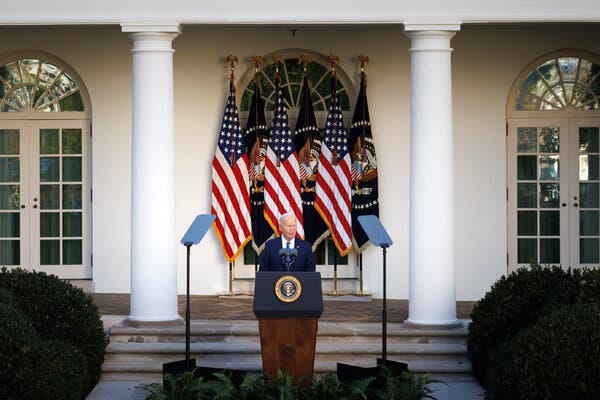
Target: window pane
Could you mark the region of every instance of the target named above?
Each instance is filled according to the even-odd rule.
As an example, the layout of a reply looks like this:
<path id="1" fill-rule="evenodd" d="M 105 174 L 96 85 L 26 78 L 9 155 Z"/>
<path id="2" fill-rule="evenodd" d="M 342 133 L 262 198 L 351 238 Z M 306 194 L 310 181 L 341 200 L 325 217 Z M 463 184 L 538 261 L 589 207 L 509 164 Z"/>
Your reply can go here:
<path id="1" fill-rule="evenodd" d="M 20 151 L 19 144 L 19 130 L 5 129 L 0 129 L 0 155 L 18 155 Z"/>
<path id="2" fill-rule="evenodd" d="M 17 185 L 0 185 L 0 210 L 18 210 L 20 203 L 20 187 Z"/>
<path id="3" fill-rule="evenodd" d="M 81 185 L 63 185 L 63 209 L 82 209 Z"/>
<path id="4" fill-rule="evenodd" d="M 59 157 L 40 157 L 40 182 L 57 182 L 60 180 L 59 169 Z"/>
<path id="5" fill-rule="evenodd" d="M 60 201 L 60 192 L 59 185 L 40 185 L 40 208 L 43 209 L 53 209 L 51 210 L 59 209 Z"/>
<path id="6" fill-rule="evenodd" d="M 518 239 L 518 263 L 528 263 L 537 262 L 537 239 Z"/>
<path id="7" fill-rule="evenodd" d="M 517 179 L 520 180 L 535 180 L 537 177 L 536 171 L 537 163 L 537 156 L 517 156 L 517 168 L 518 166 Z"/>
<path id="8" fill-rule="evenodd" d="M 55 238 L 60 236 L 60 213 L 55 213 L 42 212 L 40 215 L 40 233 L 41 237 L 55 237 Z"/>
<path id="9" fill-rule="evenodd" d="M 40 263 L 43 265 L 60 265 L 60 240 L 40 240 Z"/>
<path id="10" fill-rule="evenodd" d="M 20 178 L 20 165 L 19 158 L 13 157 L 4 157 L 0 159 L 0 182 L 18 182 Z"/>
<path id="11" fill-rule="evenodd" d="M 258 258 L 254 249 L 252 245 L 252 243 L 248 243 L 244 248 L 244 264 L 249 265 L 256 265 Z M 71 235 L 74 236 L 80 236 L 78 235 Z"/>
<path id="12" fill-rule="evenodd" d="M 551 156 L 543 155 L 539 157 L 540 169 L 540 173 L 539 180 L 559 180 L 559 155 Z"/>
<path id="13" fill-rule="evenodd" d="M 599 180 L 599 159 L 598 155 L 579 155 L 579 180 L 583 181 L 592 180 Z"/>
<path id="14" fill-rule="evenodd" d="M 59 154 L 59 129 L 40 129 L 40 154 Z"/>
<path id="15" fill-rule="evenodd" d="M 6 266 L 13 265 L 20 265 L 20 241 L 16 240 L 0 240 L 0 265 Z"/>
<path id="16" fill-rule="evenodd" d="M 82 162 L 81 157 L 63 157 L 63 181 L 74 182 L 81 182 L 82 172 Z"/>
<path id="17" fill-rule="evenodd" d="M 68 237 L 78 237 L 82 236 L 82 212 L 65 212 L 63 215 L 63 236 Z M 249 248 L 252 248 L 251 244 Z"/>
<path id="18" fill-rule="evenodd" d="M 553 263 L 557 264 L 560 263 L 560 239 L 540 239 L 540 263 Z"/>
<path id="19" fill-rule="evenodd" d="M 517 138 L 518 136 L 517 145 L 517 152 L 522 153 L 535 153 L 537 150 L 537 128 L 533 127 L 518 127 L 517 130 Z"/>
<path id="20" fill-rule="evenodd" d="M 82 152 L 81 129 L 63 129 L 62 133 L 63 135 L 63 139 L 62 146 L 63 144 L 62 154 L 81 154 Z"/>
<path id="21" fill-rule="evenodd" d="M 599 263 L 599 239 L 595 238 L 580 238 L 580 263 Z"/>
<path id="22" fill-rule="evenodd" d="M 559 127 L 540 127 L 539 144 L 539 151 L 545 153 L 559 153 Z"/>
<path id="23" fill-rule="evenodd" d="M 327 244 L 328 244 L 327 248 L 328 254 L 328 264 L 331 265 L 337 264 L 338 265 L 347 265 L 348 263 L 347 259 L 348 259 L 347 255 L 343 257 L 340 256 L 334 244 L 333 240 L 329 239 L 326 239 Z M 337 260 L 337 263 L 334 262 Z"/>
<path id="24" fill-rule="evenodd" d="M 549 236 L 556 236 L 560 235 L 560 211 L 540 211 L 540 235 Z"/>
<path id="25" fill-rule="evenodd" d="M 519 183 L 517 186 L 518 191 L 517 208 L 535 208 L 537 205 L 537 184 L 533 183 Z"/>
<path id="26" fill-rule="evenodd" d="M 595 210 L 581 210 L 580 213 L 580 218 L 579 222 L 580 228 L 580 235 L 585 236 L 600 235 L 599 223 L 600 215 L 599 211 Z"/>
<path id="27" fill-rule="evenodd" d="M 2 212 L 0 215 L 0 237 L 5 238 L 18 238 L 20 235 L 20 213 L 8 213 Z M 0 262 L 0 266 L 2 265 Z"/>
<path id="28" fill-rule="evenodd" d="M 560 197 L 559 184 L 551 183 L 541 183 L 540 186 L 540 207 L 545 208 L 559 208 Z"/>
<path id="29" fill-rule="evenodd" d="M 537 211 L 518 211 L 518 236 L 535 236 L 537 233 Z"/>
<path id="30" fill-rule="evenodd" d="M 82 240 L 63 240 L 63 264 L 68 265 L 75 265 L 82 264 Z"/>
<path id="31" fill-rule="evenodd" d="M 314 252 L 316 265 L 324 265 L 326 264 L 325 249 L 325 245 L 326 241 L 322 241 L 317 247 Z"/>
<path id="32" fill-rule="evenodd" d="M 598 183 L 580 183 L 580 206 L 583 208 L 599 208 L 599 200 Z"/>
<path id="33" fill-rule="evenodd" d="M 579 127 L 579 151 L 582 153 L 595 153 L 599 152 L 598 132 L 598 128 Z"/>

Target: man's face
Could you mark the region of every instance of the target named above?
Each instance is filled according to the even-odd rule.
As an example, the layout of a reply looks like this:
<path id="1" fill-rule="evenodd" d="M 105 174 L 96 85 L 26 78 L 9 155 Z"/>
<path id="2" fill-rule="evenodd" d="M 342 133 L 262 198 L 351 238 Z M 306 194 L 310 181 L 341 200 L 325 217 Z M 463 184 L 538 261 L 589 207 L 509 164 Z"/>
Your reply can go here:
<path id="1" fill-rule="evenodd" d="M 281 231 L 284 238 L 289 241 L 296 236 L 297 228 L 297 223 L 296 218 L 292 216 L 284 217 L 281 222 L 279 227 Z"/>

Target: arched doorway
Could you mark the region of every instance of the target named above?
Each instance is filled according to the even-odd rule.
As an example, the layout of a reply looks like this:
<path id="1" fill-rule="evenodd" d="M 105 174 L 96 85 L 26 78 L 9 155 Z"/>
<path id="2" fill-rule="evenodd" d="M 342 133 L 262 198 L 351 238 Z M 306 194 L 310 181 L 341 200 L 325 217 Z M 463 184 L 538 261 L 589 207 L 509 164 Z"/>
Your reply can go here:
<path id="1" fill-rule="evenodd" d="M 88 94 L 79 76 L 62 60 L 42 52 L 16 52 L 0 56 L 0 266 L 15 266 L 50 273 L 65 279 L 91 279 L 91 142 L 90 137 L 91 109 Z"/>
<path id="2" fill-rule="evenodd" d="M 600 147 L 600 59 L 597 55 L 575 50 L 561 50 L 543 56 L 526 67 L 513 85 L 507 106 L 507 174 L 508 248 L 508 272 L 522 266 L 537 263 L 572 267 L 600 265 Z"/>

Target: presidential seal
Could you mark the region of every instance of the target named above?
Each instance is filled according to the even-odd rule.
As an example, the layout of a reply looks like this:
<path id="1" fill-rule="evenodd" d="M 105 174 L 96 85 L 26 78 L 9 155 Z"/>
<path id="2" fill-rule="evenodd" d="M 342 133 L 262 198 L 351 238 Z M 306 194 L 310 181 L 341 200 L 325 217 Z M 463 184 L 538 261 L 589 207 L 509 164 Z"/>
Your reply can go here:
<path id="1" fill-rule="evenodd" d="M 299 280 L 292 276 L 286 275 L 278 279 L 275 285 L 275 293 L 278 299 L 282 301 L 287 303 L 294 302 L 300 297 L 302 290 L 301 284 Z"/>

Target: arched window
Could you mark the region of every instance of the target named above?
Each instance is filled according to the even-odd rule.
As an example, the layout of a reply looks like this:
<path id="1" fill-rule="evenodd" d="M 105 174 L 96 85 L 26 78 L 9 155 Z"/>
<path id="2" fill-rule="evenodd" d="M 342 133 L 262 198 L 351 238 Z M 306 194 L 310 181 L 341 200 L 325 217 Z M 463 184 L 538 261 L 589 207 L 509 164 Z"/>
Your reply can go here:
<path id="1" fill-rule="evenodd" d="M 74 79 L 63 69 L 49 62 L 39 58 L 23 58 L 8 63 L 0 67 L 0 112 L 38 111 L 44 112 L 84 111 L 84 105 L 79 87 Z"/>
<path id="2" fill-rule="evenodd" d="M 507 105 L 507 159 L 508 267 L 509 271 L 533 262 L 544 264 L 559 264 L 565 267 L 600 267 L 600 56 L 585 51 L 565 49 L 542 56 L 527 66 L 515 81 Z"/>
<path id="3" fill-rule="evenodd" d="M 330 70 L 327 57 L 313 51 L 302 49 L 290 49 L 276 52 L 263 57 L 266 62 L 274 57 L 281 57 L 283 61 L 280 72 L 282 79 L 282 87 L 287 107 L 290 113 L 290 119 L 296 119 L 294 111 L 300 108 L 301 89 L 303 78 L 303 69 L 298 60 L 301 55 L 307 55 L 311 58 L 307 66 L 307 73 L 311 81 L 313 106 L 318 120 L 324 120 L 330 104 L 331 97 Z M 344 114 L 349 114 L 356 95 L 352 84 L 346 73 L 338 65 L 335 70 L 338 77 L 338 85 L 337 90 L 341 109 Z M 275 68 L 273 64 L 268 64 L 259 71 L 262 96 L 265 100 L 265 112 L 273 111 L 275 91 Z M 254 91 L 254 68 L 250 67 L 242 76 L 239 82 L 239 88 L 243 90 L 240 108 L 240 112 L 242 119 L 246 116 L 250 108 L 252 95 Z"/>
<path id="4" fill-rule="evenodd" d="M 518 91 L 515 104 L 515 110 L 524 111 L 576 109 L 577 110 L 600 110 L 600 66 L 587 59 L 579 57 L 564 56 L 551 58 L 534 68 L 521 82 Z"/>

